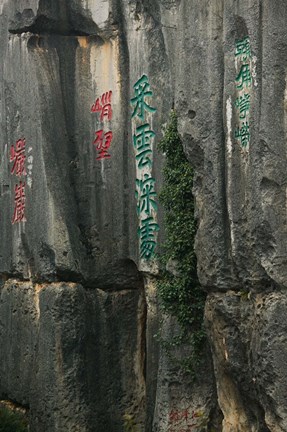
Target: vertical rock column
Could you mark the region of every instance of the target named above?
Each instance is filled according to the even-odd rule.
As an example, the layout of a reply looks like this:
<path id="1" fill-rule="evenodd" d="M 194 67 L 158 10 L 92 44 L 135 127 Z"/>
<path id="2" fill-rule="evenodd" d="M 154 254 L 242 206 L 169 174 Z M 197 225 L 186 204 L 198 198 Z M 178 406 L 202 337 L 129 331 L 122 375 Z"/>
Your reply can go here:
<path id="1" fill-rule="evenodd" d="M 137 224 L 136 207 L 129 204 L 134 198 L 134 176 L 129 180 L 135 166 L 129 156 L 127 81 L 126 73 L 128 58 L 124 57 L 124 45 L 111 15 L 111 5 L 107 2 L 83 6 L 78 2 L 31 2 L 28 6 L 20 2 L 5 2 L 1 10 L 1 51 L 5 60 L 1 66 L 1 173 L 1 233 L 0 273 L 3 281 L 8 280 L 1 288 L 1 356 L 0 395 L 29 407 L 31 431 L 60 432 L 67 430 L 80 431 L 109 430 L 113 432 L 123 430 L 123 414 L 131 413 L 139 425 L 144 424 L 145 386 L 145 338 L 146 310 L 142 280 L 133 261 L 137 253 Z M 21 214 L 13 221 L 16 203 L 15 188 L 20 181 L 25 184 Z M 12 146 L 24 156 L 18 176 L 10 160 Z"/>

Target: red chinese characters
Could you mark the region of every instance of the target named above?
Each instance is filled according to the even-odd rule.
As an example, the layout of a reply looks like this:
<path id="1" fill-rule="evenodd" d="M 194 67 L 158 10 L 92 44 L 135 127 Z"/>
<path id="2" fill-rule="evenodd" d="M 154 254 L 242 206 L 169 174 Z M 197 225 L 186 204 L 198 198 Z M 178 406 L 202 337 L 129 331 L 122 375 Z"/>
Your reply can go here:
<path id="1" fill-rule="evenodd" d="M 169 423 L 170 427 L 168 428 L 168 432 L 195 432 L 201 428 L 205 428 L 208 422 L 208 416 L 201 410 L 189 412 L 188 408 L 183 410 L 171 410 L 169 414 Z"/>
<path id="2" fill-rule="evenodd" d="M 111 157 L 108 151 L 109 148 L 112 140 L 112 136 L 113 136 L 112 132 L 110 131 L 104 134 L 104 130 L 99 130 L 95 132 L 96 136 L 96 138 L 93 143 L 95 145 L 98 152 L 97 160 L 103 159 Z"/>
<path id="3" fill-rule="evenodd" d="M 26 175 L 25 164 L 26 157 L 25 154 L 25 146 L 26 144 L 25 139 L 21 139 L 16 142 L 16 146 L 12 145 L 11 147 L 10 154 L 10 162 L 14 162 L 11 170 L 11 174 L 15 174 L 16 176 L 21 177 L 22 175 Z"/>
<path id="4" fill-rule="evenodd" d="M 92 113 L 100 113 L 100 122 L 109 121 L 112 119 L 112 90 L 107 92 L 103 93 L 101 97 L 97 98 L 94 104 L 92 105 L 91 110 Z M 97 155 L 96 160 L 109 159 L 111 156 L 108 151 L 110 147 L 113 136 L 112 131 L 104 132 L 104 129 L 100 129 L 95 132 L 96 137 L 93 143 L 97 151 Z"/>
<path id="5" fill-rule="evenodd" d="M 15 206 L 12 220 L 12 224 L 18 223 L 24 221 L 22 222 L 26 222 L 25 213 L 25 183 L 21 183 L 23 182 L 21 180 L 19 184 L 20 185 L 16 184 L 15 189 Z"/>
<path id="6" fill-rule="evenodd" d="M 10 162 L 14 162 L 11 169 L 11 174 L 21 178 L 22 176 L 26 176 L 26 172 L 25 163 L 26 159 L 25 150 L 26 143 L 25 139 L 19 139 L 16 143 L 15 148 L 12 144 L 10 151 Z M 25 189 L 26 183 L 21 180 L 20 179 L 19 184 L 16 184 L 14 190 L 15 194 L 14 199 L 14 204 L 15 204 L 13 213 L 12 224 L 23 222 L 26 222 L 25 211 L 25 200 L 26 202 Z"/>
<path id="7" fill-rule="evenodd" d="M 112 118 L 112 107 L 111 103 L 112 99 L 112 90 L 108 92 L 104 93 L 101 97 L 96 99 L 96 102 L 92 105 L 91 112 L 96 113 L 100 112 L 100 121 L 103 121 L 105 117 L 109 120 L 113 119 Z"/>
<path id="8" fill-rule="evenodd" d="M 171 422 L 172 423 L 177 422 L 183 419 L 187 420 L 188 418 L 188 410 L 187 409 L 180 411 L 176 410 L 172 410 L 169 414 L 169 422 Z"/>

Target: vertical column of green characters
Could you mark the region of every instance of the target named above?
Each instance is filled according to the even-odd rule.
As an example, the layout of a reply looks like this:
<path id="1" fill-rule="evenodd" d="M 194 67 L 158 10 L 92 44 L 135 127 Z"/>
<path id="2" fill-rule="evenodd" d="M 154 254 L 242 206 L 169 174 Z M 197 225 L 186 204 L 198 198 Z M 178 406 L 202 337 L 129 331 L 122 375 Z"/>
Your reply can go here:
<path id="1" fill-rule="evenodd" d="M 152 175 L 153 163 L 153 148 L 155 137 L 155 133 L 152 129 L 151 124 L 153 115 L 157 110 L 151 106 L 151 99 L 153 95 L 147 75 L 143 75 L 133 86 L 134 91 L 134 95 L 131 101 L 132 111 L 133 145 L 135 151 L 136 171 L 136 188 L 135 195 L 137 203 L 137 212 L 139 220 L 138 232 L 140 252 L 140 258 L 144 260 L 150 260 L 154 257 L 157 240 L 157 233 L 159 229 L 157 222 L 157 196 L 155 188 L 155 180 Z"/>
<path id="2" fill-rule="evenodd" d="M 236 99 L 234 104 L 237 112 L 237 119 L 238 123 L 235 130 L 235 137 L 239 142 L 241 149 L 247 152 L 249 148 L 250 138 L 250 106 L 251 100 L 252 78 L 252 72 L 251 49 L 249 36 L 247 36 L 242 39 L 235 42 L 235 59 L 236 73 L 237 75 L 235 80 L 236 92 Z"/>

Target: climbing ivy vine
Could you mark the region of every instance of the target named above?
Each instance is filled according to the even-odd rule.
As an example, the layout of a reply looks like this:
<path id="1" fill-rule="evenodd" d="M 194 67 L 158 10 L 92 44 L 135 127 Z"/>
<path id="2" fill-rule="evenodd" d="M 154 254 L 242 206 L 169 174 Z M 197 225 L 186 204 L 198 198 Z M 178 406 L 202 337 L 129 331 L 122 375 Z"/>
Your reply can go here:
<path id="1" fill-rule="evenodd" d="M 203 325 L 203 315 L 205 299 L 205 295 L 198 282 L 196 258 L 194 250 L 194 241 L 196 230 L 196 223 L 194 215 L 194 198 L 192 193 L 193 183 L 193 170 L 184 153 L 181 139 L 178 132 L 178 122 L 176 114 L 173 110 L 163 138 L 157 147 L 166 157 L 163 173 L 164 177 L 164 184 L 159 196 L 160 201 L 164 208 L 166 237 L 161 258 L 163 270 L 157 285 L 161 307 L 165 315 L 169 315 L 176 318 L 180 328 L 180 333 L 174 338 L 167 340 L 160 339 L 167 352 L 171 355 L 173 347 L 188 344 L 191 354 L 185 359 L 179 361 L 180 365 L 188 372 L 195 374 L 197 365 L 199 364 L 205 336 Z M 172 265 L 173 271 L 167 271 Z"/>

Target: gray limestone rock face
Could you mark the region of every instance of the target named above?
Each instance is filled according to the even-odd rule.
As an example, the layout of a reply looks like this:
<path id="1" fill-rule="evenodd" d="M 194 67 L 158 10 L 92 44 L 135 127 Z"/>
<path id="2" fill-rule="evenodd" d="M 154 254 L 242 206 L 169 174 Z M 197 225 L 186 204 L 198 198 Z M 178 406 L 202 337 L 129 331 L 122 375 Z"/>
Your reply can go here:
<path id="1" fill-rule="evenodd" d="M 274 432 L 287 430 L 284 357 L 286 349 L 285 331 L 286 299 L 286 123 L 287 8 L 281 0 L 0 0 L 0 286 L 0 396 L 30 408 L 31 432 L 100 431 L 123 432 L 123 414 L 132 416 L 141 431 L 189 432 L 198 413 L 208 417 L 207 428 L 225 432 Z M 162 171 L 164 159 L 156 147 L 172 108 L 176 110 L 185 152 L 194 170 L 194 192 L 198 227 L 195 245 L 200 283 L 207 294 L 206 319 L 218 391 L 216 396 L 212 366 L 208 348 L 205 357 L 205 370 L 198 373 L 197 385 L 174 369 L 155 338 L 161 319 L 156 291 L 158 264 L 151 254 L 160 252 L 164 236 L 163 211 L 157 199 L 163 182 Z M 176 322 L 164 318 L 162 330 L 165 335 L 176 333 Z M 147 184 L 155 199 L 147 204 Z M 144 103 L 139 96 L 144 91 Z"/>
<path id="2" fill-rule="evenodd" d="M 225 290 L 257 287 L 274 284 L 282 289 L 286 283 L 286 228 L 285 224 L 286 202 L 284 180 L 286 163 L 285 152 L 285 67 L 286 36 L 283 24 L 286 20 L 286 11 L 282 2 L 250 1 L 221 1 L 212 2 L 193 2 L 194 18 L 190 18 L 192 6 L 182 1 L 183 20 L 194 20 L 180 43 L 186 55 L 185 69 L 182 73 L 178 103 L 181 115 L 181 131 L 185 142 L 187 154 L 196 171 L 195 190 L 199 223 L 196 246 L 200 280 L 207 290 L 221 289 Z M 236 52 L 236 42 L 248 38 L 248 57 Z M 247 111 L 241 111 L 240 98 L 248 98 Z M 242 70 L 248 71 L 250 78 L 242 83 Z M 242 126 L 246 126 L 247 134 L 244 140 Z M 189 67 L 189 83 L 184 79 Z"/>
<path id="3" fill-rule="evenodd" d="M 1 288 L 0 303 L 0 335 L 1 341 L 0 364 L 0 397 L 16 401 L 30 410 L 30 431 L 84 431 L 105 430 L 109 431 L 122 430 L 123 421 L 122 415 L 127 412 L 134 416 L 139 425 L 144 423 L 145 394 L 144 367 L 145 302 L 142 290 L 124 290 L 119 292 L 87 291 L 81 286 L 73 283 L 33 284 L 26 282 L 9 281 Z"/>
<path id="4" fill-rule="evenodd" d="M 177 67 L 174 57 L 178 2 L 102 1 L 60 0 L 4 1 L 0 1 L 0 51 L 3 57 L 0 67 L 0 108 L 1 112 L 0 167 L 0 196 L 1 218 L 0 243 L 0 272 L 2 281 L 3 312 L 1 316 L 1 352 L 0 395 L 30 408 L 30 432 L 99 431 L 123 432 L 124 414 L 130 415 L 141 431 L 162 430 L 170 420 L 172 409 L 183 410 L 188 403 L 189 417 L 195 411 L 210 405 L 205 401 L 215 392 L 211 373 L 207 386 L 193 402 L 188 402 L 192 388 L 176 371 L 165 378 L 165 360 L 154 337 L 160 327 L 155 278 L 158 273 L 157 261 L 144 259 L 163 238 L 162 210 L 156 202 L 151 209 L 134 197 L 144 193 L 144 181 L 148 178 L 157 194 L 162 182 L 162 158 L 156 146 L 175 100 L 174 79 Z M 154 139 L 141 156 L 135 136 L 148 128 Z M 149 97 L 143 111 L 140 102 L 130 103 L 138 91 L 135 85 L 142 78 Z M 145 219 L 151 220 L 154 231 L 146 232 Z M 164 396 L 167 380 L 171 383 L 168 401 Z M 179 393 L 185 397 L 182 402 L 177 401 Z M 106 106 L 106 112 L 98 108 L 101 104 Z M 181 424 L 177 422 L 172 427 L 180 428 Z"/>
<path id="5" fill-rule="evenodd" d="M 235 293 L 231 291 L 224 294 L 214 294 L 209 297 L 206 307 L 206 323 L 212 347 L 218 391 L 219 404 L 224 416 L 223 431 L 252 431 L 256 432 L 285 431 L 287 427 L 286 422 L 286 382 L 287 378 L 285 361 L 286 355 L 286 293 L 272 292 L 259 293 L 250 296 L 245 293 Z"/>
<path id="6" fill-rule="evenodd" d="M 192 5 L 182 1 L 183 20 L 194 20 L 180 42 L 187 59 L 180 83 L 181 93 L 177 96 L 181 117 L 181 132 L 185 142 L 187 156 L 195 168 L 196 176 L 194 187 L 199 223 L 196 244 L 200 282 L 210 294 L 206 310 L 209 339 L 212 346 L 219 401 L 224 418 L 222 431 L 286 431 L 285 419 L 286 397 L 284 393 L 286 374 L 283 358 L 286 349 L 284 315 L 286 311 L 284 292 L 286 285 L 286 128 L 285 114 L 286 84 L 286 9 L 282 2 L 254 1 L 194 2 L 192 13 Z M 261 297 L 265 306 L 260 313 L 256 305 Z M 190 67 L 189 84 L 184 78 Z M 248 301 L 239 300 L 248 295 Z M 222 290 L 228 294 L 219 294 Z"/>

